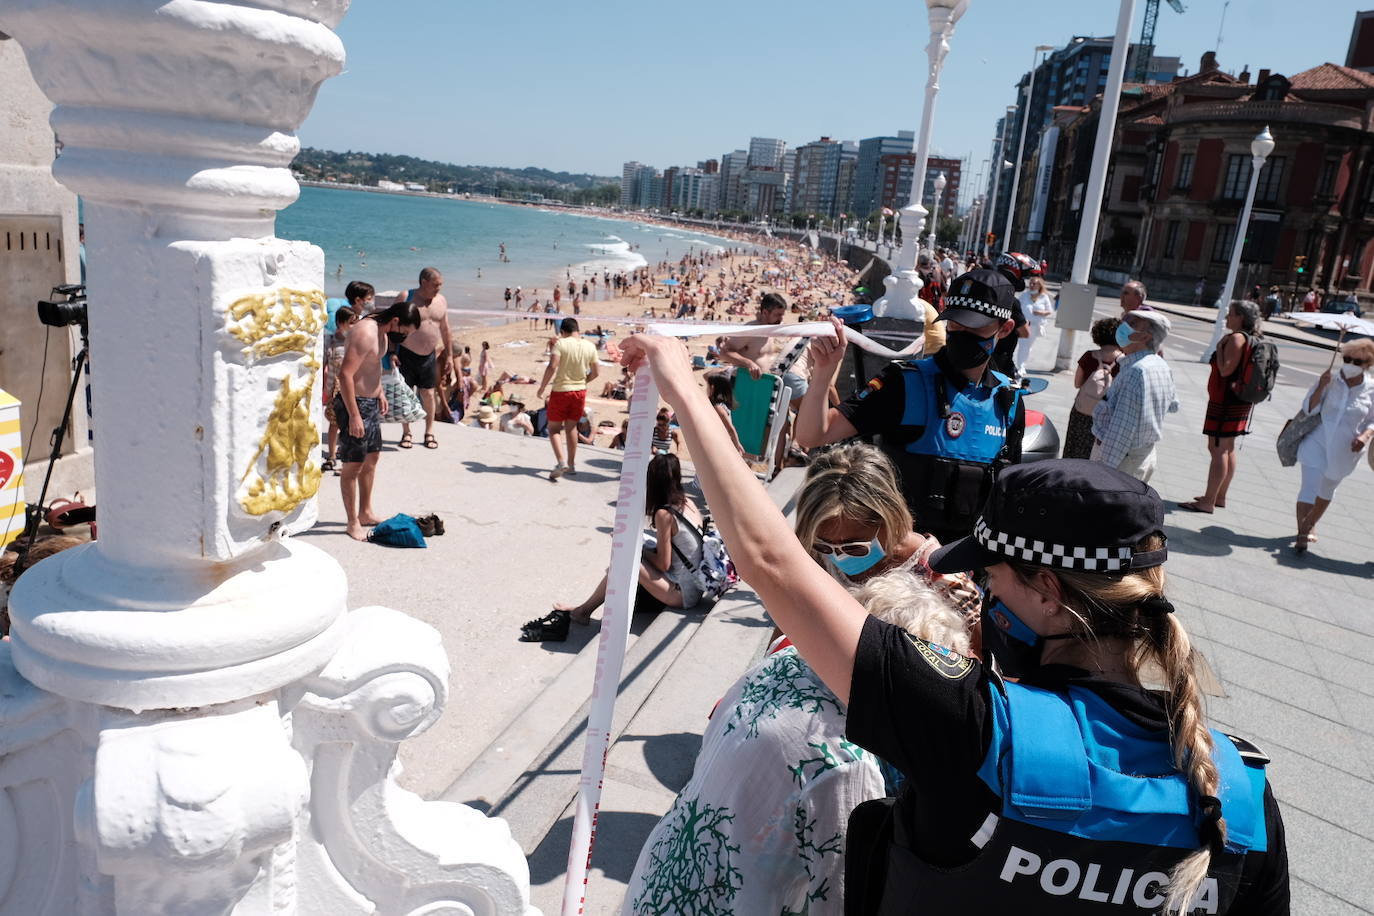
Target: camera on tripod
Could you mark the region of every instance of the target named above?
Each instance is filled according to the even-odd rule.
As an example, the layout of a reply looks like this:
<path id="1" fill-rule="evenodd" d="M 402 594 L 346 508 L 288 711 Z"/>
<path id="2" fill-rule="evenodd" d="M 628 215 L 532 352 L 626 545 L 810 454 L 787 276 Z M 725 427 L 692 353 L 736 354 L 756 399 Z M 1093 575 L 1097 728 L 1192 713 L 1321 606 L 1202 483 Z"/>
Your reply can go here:
<path id="1" fill-rule="evenodd" d="M 53 327 L 65 327 L 79 324 L 83 330 L 87 327 L 87 308 L 86 287 L 81 284 L 65 284 L 53 288 L 51 293 L 52 299 L 39 301 L 37 305 L 38 318 L 42 324 Z"/>

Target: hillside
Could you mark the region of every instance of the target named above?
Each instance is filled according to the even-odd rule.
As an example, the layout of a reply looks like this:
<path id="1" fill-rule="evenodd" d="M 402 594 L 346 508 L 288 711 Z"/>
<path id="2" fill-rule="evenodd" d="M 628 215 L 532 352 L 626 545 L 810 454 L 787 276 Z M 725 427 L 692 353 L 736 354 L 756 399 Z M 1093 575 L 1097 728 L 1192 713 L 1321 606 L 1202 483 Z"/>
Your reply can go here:
<path id="1" fill-rule="evenodd" d="M 449 191 L 505 195 L 531 192 L 575 203 L 610 202 L 618 198 L 618 178 L 578 173 L 556 172 L 534 167 L 516 168 L 480 166 L 463 166 L 402 155 L 327 151 L 307 147 L 302 149 L 292 166 L 293 170 L 308 180 L 376 185 L 380 179 L 424 184 L 429 190 L 442 192 Z M 616 196 L 611 197 L 608 188 L 614 187 Z"/>

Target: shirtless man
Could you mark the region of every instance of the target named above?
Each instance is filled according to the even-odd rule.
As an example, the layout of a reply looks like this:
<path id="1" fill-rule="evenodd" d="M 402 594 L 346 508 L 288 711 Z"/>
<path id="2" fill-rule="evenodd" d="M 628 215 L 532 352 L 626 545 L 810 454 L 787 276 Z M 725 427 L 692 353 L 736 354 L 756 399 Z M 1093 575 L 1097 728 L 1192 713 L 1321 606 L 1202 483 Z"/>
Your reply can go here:
<path id="1" fill-rule="evenodd" d="M 381 356 L 386 352 L 389 334 L 404 337 L 420 326 L 422 320 L 419 308 L 413 303 L 401 302 L 367 316 L 364 320 L 374 320 L 373 327 L 361 323 L 349 334 L 339 376 L 339 390 L 333 405 L 334 417 L 347 417 L 347 427 L 340 430 L 338 455 L 341 466 L 341 493 L 347 517 L 347 534 L 357 540 L 365 540 L 367 528 L 381 522 L 372 508 L 371 499 L 376 467 L 382 447 L 380 419 L 387 406 L 381 383 Z"/>
<path id="2" fill-rule="evenodd" d="M 755 380 L 766 372 L 771 372 L 777 361 L 795 347 L 796 340 L 784 338 L 743 337 L 727 337 L 722 341 L 720 352 L 721 360 L 746 371 Z M 765 293 L 760 299 L 756 319 L 749 325 L 777 325 L 782 323 L 789 307 L 783 296 L 777 293 Z M 807 377 L 789 369 L 781 374 L 782 383 L 791 392 L 789 415 L 797 411 L 808 387 Z M 776 462 L 779 469 L 786 457 L 791 425 L 790 417 L 780 425 Z M 804 353 L 797 366 L 809 357 Z"/>
<path id="3" fill-rule="evenodd" d="M 418 330 L 410 334 L 397 351 L 398 367 L 406 383 L 416 389 L 425 412 L 424 446 L 431 449 L 439 447 L 432 430 L 436 411 L 435 389 L 441 379 L 447 384 L 451 377 L 453 346 L 446 299 L 441 293 L 443 278 L 438 268 L 426 267 L 419 273 L 419 286 L 398 298 L 397 302 L 413 302 L 419 309 L 421 320 Z M 410 448 L 413 441 L 409 423 L 403 423 L 402 448 Z"/>

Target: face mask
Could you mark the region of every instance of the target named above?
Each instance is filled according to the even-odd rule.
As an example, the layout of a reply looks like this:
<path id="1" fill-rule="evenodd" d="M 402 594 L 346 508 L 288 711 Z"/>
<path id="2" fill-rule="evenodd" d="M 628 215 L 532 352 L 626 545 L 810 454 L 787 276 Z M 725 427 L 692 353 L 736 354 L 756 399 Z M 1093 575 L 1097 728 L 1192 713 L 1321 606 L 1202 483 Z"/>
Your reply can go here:
<path id="1" fill-rule="evenodd" d="M 951 331 L 947 334 L 945 350 L 949 362 L 957 370 L 967 370 L 976 368 L 987 362 L 996 345 L 996 337 L 985 338 L 968 331 Z"/>
<path id="2" fill-rule="evenodd" d="M 841 553 L 837 554 L 833 553 L 826 556 L 831 565 L 843 574 L 849 577 L 861 574 L 871 569 L 885 558 L 885 552 L 876 538 L 870 544 L 869 552 L 863 556 L 853 556 Z"/>
<path id="3" fill-rule="evenodd" d="M 1043 645 L 1046 640 L 1070 638 L 1070 634 L 1042 636 L 1028 626 L 998 598 L 983 610 L 981 632 L 985 651 L 992 653 L 1005 676 L 1017 678 L 1027 676 L 1040 667 Z"/>
<path id="4" fill-rule="evenodd" d="M 404 333 L 396 331 L 387 332 L 387 337 L 392 344 L 398 346 L 406 339 L 407 335 Z"/>
<path id="5" fill-rule="evenodd" d="M 1131 336 L 1134 332 L 1130 325 L 1123 321 L 1117 327 L 1115 334 L 1115 338 L 1118 346 L 1124 349 L 1132 344 Z"/>
<path id="6" fill-rule="evenodd" d="M 1351 363 L 1347 363 L 1340 366 L 1340 371 L 1343 377 L 1347 379 L 1357 378 L 1365 373 L 1365 369 L 1358 365 Z"/>

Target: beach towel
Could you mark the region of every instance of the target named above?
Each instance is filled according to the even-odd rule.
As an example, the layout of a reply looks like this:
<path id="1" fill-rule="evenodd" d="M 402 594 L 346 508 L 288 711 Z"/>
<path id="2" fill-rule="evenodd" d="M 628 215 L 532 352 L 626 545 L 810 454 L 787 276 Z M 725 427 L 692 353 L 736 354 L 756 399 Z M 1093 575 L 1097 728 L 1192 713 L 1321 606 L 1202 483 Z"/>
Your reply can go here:
<path id="1" fill-rule="evenodd" d="M 746 371 L 741 370 L 734 374 L 734 395 L 737 405 L 730 415 L 744 450 L 751 455 L 763 456 L 767 451 L 768 433 L 771 423 L 775 394 L 780 381 L 778 376 L 766 373 L 756 380 Z"/>
<path id="2" fill-rule="evenodd" d="M 382 381 L 384 394 L 387 401 L 388 409 L 381 419 L 387 422 L 413 423 L 425 418 L 424 409 L 418 398 L 406 384 L 397 371 L 383 373 Z"/>

